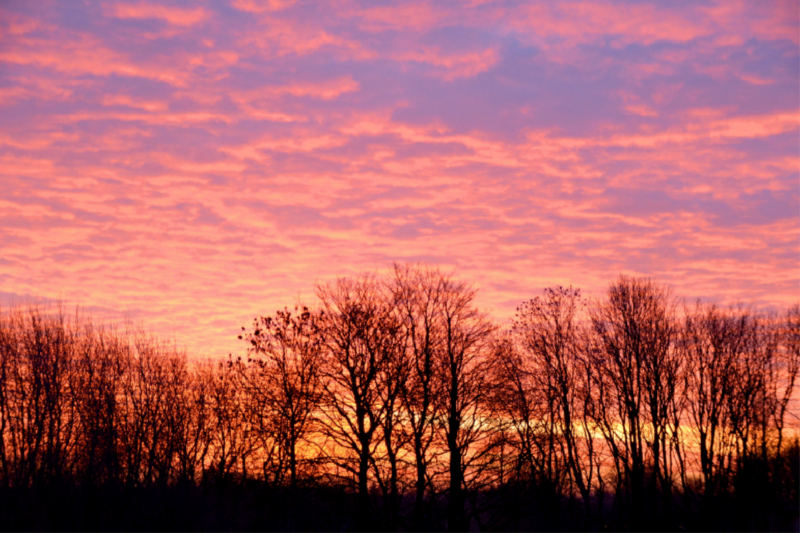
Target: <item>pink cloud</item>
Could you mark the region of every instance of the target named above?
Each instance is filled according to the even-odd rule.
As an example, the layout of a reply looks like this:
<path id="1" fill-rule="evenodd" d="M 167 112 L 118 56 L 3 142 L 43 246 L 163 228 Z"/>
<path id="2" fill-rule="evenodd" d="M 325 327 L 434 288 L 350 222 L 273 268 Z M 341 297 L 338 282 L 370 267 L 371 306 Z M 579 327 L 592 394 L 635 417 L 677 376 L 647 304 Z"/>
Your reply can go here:
<path id="1" fill-rule="evenodd" d="M 711 33 L 711 29 L 691 13 L 657 7 L 654 3 L 623 4 L 619 3 L 582 1 L 555 4 L 539 2 L 525 6 L 509 15 L 507 20 L 510 26 L 519 31 L 531 32 L 543 39 L 557 38 L 565 40 L 567 44 L 574 46 L 579 43 L 590 42 L 610 37 L 619 44 L 634 42 L 649 44 L 659 40 L 685 42 Z"/>
<path id="2" fill-rule="evenodd" d="M 282 10 L 292 6 L 296 3 L 294 0 L 267 0 L 263 1 L 247 0 L 233 0 L 231 3 L 235 8 L 245 12 L 258 13 L 262 13 Z"/>
<path id="3" fill-rule="evenodd" d="M 259 55 L 268 54 L 268 56 L 284 56 L 289 54 L 308 55 L 321 50 L 334 50 L 344 57 L 363 60 L 373 57 L 375 54 L 360 42 L 328 31 L 312 21 L 294 20 L 271 8 L 264 10 L 257 10 L 258 16 L 254 20 L 258 29 L 244 30 L 235 35 L 239 49 L 248 50 L 253 46 Z M 281 9 L 289 6 L 280 3 Z"/>
<path id="4" fill-rule="evenodd" d="M 488 70 L 497 63 L 500 57 L 497 48 L 490 48 L 482 51 L 452 54 L 447 54 L 435 48 L 425 47 L 420 49 L 405 51 L 395 55 L 394 59 L 403 62 L 411 61 L 424 63 L 440 68 L 433 74 L 447 81 L 451 81 L 457 78 L 470 77 Z"/>
<path id="5" fill-rule="evenodd" d="M 720 45 L 734 45 L 741 44 L 747 37 L 752 36 L 768 39 L 786 39 L 798 44 L 800 40 L 797 30 L 798 22 L 800 18 L 800 7 L 796 2 L 789 0 L 778 0 L 769 2 L 749 3 L 742 0 L 736 1 L 720 1 L 710 7 L 699 8 L 721 27 L 727 29 L 726 35 L 719 42 Z"/>
<path id="6" fill-rule="evenodd" d="M 640 272 L 674 284 L 681 295 L 782 306 L 796 299 L 799 228 L 797 221 L 798 110 L 794 3 L 717 3 L 709 9 L 666 2 L 631 3 L 581 2 L 520 4 L 477 3 L 446 9 L 435 3 L 324 6 L 285 2 L 258 5 L 240 0 L 232 11 L 214 6 L 180 8 L 157 4 L 108 4 L 100 11 L 25 13 L 21 6 L 3 11 L 0 159 L 0 292 L 38 295 L 129 314 L 202 356 L 239 351 L 234 332 L 254 316 L 313 296 L 313 283 L 404 260 L 437 262 L 478 283 L 482 305 L 501 319 L 544 284 L 572 284 L 598 294 L 618 272 Z"/>
<path id="7" fill-rule="evenodd" d="M 449 13 L 442 9 L 437 9 L 436 5 L 426 2 L 410 2 L 397 5 L 389 5 L 377 7 L 369 7 L 365 9 L 355 9 L 349 14 L 361 20 L 361 27 L 367 31 L 378 32 L 390 29 L 397 30 L 422 30 L 431 28 L 447 21 Z"/>
<path id="8" fill-rule="evenodd" d="M 110 16 L 121 19 L 154 19 L 161 20 L 175 26 L 192 26 L 201 23 L 208 19 L 210 15 L 208 11 L 200 7 L 192 8 L 184 8 L 164 6 L 165 5 L 141 2 L 137 3 L 119 3 L 107 4 L 104 6 L 106 13 Z"/>
<path id="9" fill-rule="evenodd" d="M 73 75 L 87 74 L 105 76 L 114 74 L 149 78 L 177 85 L 185 85 L 188 73 L 161 68 L 157 65 L 138 63 L 106 47 L 94 38 L 79 36 L 77 39 L 64 43 L 56 49 L 49 47 L 47 42 L 31 39 L 18 41 L 0 51 L 0 61 L 12 64 L 42 67 Z"/>

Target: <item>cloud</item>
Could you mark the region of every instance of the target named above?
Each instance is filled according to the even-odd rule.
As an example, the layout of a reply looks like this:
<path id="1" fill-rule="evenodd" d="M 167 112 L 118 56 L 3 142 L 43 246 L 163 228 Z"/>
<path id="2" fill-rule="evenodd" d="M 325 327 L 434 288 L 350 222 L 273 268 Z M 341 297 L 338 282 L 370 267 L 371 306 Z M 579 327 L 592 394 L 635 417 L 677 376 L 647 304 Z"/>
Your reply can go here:
<path id="1" fill-rule="evenodd" d="M 112 4 L 105 4 L 104 11 L 110 16 L 120 19 L 157 19 L 176 26 L 193 26 L 205 21 L 210 17 L 210 13 L 201 7 L 189 8 L 172 7 L 161 4 L 145 3 L 146 2 L 132 3 L 117 2 Z"/>
<path id="2" fill-rule="evenodd" d="M 268 0 L 264 1 L 246 0 L 233 0 L 231 3 L 233 7 L 239 10 L 252 13 L 261 13 L 282 10 L 290 7 L 295 4 L 295 0 Z"/>
<path id="3" fill-rule="evenodd" d="M 313 296 L 314 283 L 407 260 L 441 263 L 479 286 L 480 305 L 505 319 L 520 302 L 548 284 L 571 284 L 598 295 L 619 272 L 648 274 L 674 285 L 680 294 L 784 306 L 796 298 L 800 233 L 797 186 L 800 93 L 797 2 L 614 2 L 579 0 L 565 2 L 381 3 L 237 2 L 196 6 L 132 2 L 35 10 L 22 3 L 4 4 L 0 24 L 4 45 L 0 51 L 0 244 L 0 292 L 41 296 L 94 307 L 103 317 L 128 312 L 200 356 L 237 352 L 236 330 L 255 316 Z"/>

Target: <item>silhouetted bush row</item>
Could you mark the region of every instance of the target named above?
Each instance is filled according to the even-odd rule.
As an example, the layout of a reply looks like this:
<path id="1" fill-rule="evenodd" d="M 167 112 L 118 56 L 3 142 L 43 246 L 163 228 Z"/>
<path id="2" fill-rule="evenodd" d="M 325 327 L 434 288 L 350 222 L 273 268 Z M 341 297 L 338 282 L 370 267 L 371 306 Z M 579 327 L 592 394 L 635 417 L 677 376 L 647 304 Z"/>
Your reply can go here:
<path id="1" fill-rule="evenodd" d="M 97 326 L 85 317 L 50 308 L 16 307 L 0 312 L 0 518 L 6 529 L 371 529 L 404 530 L 700 529 L 753 530 L 797 528 L 798 482 L 797 408 L 790 403 L 800 363 L 800 308 L 796 305 L 781 314 L 758 313 L 749 307 L 679 303 L 665 287 L 645 278 L 619 277 L 601 300 L 585 301 L 576 289 L 556 287 L 521 305 L 512 324 L 502 329 L 474 306 L 474 289 L 429 266 L 396 265 L 390 276 L 364 275 L 317 287 L 317 304 L 258 318 L 239 336 L 248 344 L 247 355 L 216 362 L 189 360 L 181 351 L 138 330 Z"/>

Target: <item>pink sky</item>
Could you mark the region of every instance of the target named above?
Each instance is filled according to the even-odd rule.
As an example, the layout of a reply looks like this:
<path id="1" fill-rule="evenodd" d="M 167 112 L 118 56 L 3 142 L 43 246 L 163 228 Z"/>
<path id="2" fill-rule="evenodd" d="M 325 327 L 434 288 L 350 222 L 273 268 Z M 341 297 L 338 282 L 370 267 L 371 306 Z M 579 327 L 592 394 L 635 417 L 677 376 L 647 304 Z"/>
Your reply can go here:
<path id="1" fill-rule="evenodd" d="M 243 352 L 236 332 L 254 317 L 313 297 L 313 284 L 367 270 L 385 270 L 394 261 L 423 261 L 450 269 L 479 287 L 479 304 L 503 321 L 519 303 L 553 284 L 570 284 L 597 295 L 620 273 L 646 274 L 672 285 L 677 295 L 784 308 L 800 295 L 800 26 L 797 1 L 774 1 L 348 2 L 240 1 L 229 3 L 3 2 L 0 14 L 0 303 L 52 298 L 83 306 L 99 317 L 128 317 L 202 356 Z"/>

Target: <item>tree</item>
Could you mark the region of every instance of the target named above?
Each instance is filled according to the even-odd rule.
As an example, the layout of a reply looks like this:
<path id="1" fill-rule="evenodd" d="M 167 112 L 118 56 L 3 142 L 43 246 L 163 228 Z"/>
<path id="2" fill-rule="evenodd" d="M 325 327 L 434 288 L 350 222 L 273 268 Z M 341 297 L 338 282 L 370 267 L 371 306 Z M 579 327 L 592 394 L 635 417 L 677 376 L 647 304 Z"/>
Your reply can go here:
<path id="1" fill-rule="evenodd" d="M 82 483 L 90 486 L 112 484 L 120 482 L 120 463 L 118 445 L 118 404 L 121 388 L 124 356 L 128 348 L 114 329 L 103 327 L 96 327 L 87 322 L 83 327 L 79 341 L 76 345 L 75 362 L 76 367 L 72 377 L 71 388 L 75 396 L 78 421 L 78 440 L 75 460 Z"/>
<path id="2" fill-rule="evenodd" d="M 462 283 L 443 276 L 441 291 L 441 304 L 438 319 L 441 336 L 441 349 L 437 351 L 434 367 L 436 379 L 436 397 L 443 422 L 445 444 L 449 457 L 448 471 L 449 475 L 448 524 L 449 531 L 464 531 L 468 529 L 469 523 L 465 510 L 466 497 L 465 488 L 472 465 L 477 467 L 490 451 L 491 446 L 478 447 L 492 443 L 493 426 L 498 419 L 492 399 L 493 388 L 490 378 L 493 374 L 492 360 L 489 356 L 494 326 L 487 316 L 476 309 L 474 305 L 475 290 Z"/>
<path id="3" fill-rule="evenodd" d="M 774 417 L 778 431 L 777 454 L 781 454 L 783 441 L 786 415 L 789 411 L 789 403 L 791 402 L 795 384 L 800 370 L 800 304 L 795 304 L 786 311 L 780 333 L 779 340 L 781 346 L 777 356 L 777 363 L 774 368 L 776 374 L 773 379 L 774 387 L 774 395 L 777 401 Z"/>
<path id="4" fill-rule="evenodd" d="M 445 279 L 437 269 L 395 264 L 391 286 L 393 304 L 397 312 L 403 339 L 402 359 L 406 362 L 405 379 L 401 379 L 399 393 L 402 406 L 411 435 L 409 441 L 412 448 L 415 471 L 414 488 L 415 496 L 412 521 L 414 530 L 424 530 L 425 492 L 430 490 L 429 475 L 432 447 L 436 435 L 435 425 L 440 413 L 441 402 L 436 401 L 435 361 L 440 358 L 443 345 L 441 310 L 444 293 Z"/>
<path id="5" fill-rule="evenodd" d="M 333 442 L 330 456 L 334 463 L 356 477 L 357 497 L 356 528 L 363 531 L 374 527 L 369 494 L 369 471 L 380 439 L 378 433 L 389 405 L 383 401 L 381 377 L 400 346 L 398 339 L 399 326 L 379 283 L 371 276 L 366 275 L 355 279 L 340 279 L 333 283 L 318 287 L 318 295 L 321 302 L 321 332 L 323 341 L 321 423 L 324 434 Z M 343 458 L 338 450 L 347 452 Z"/>
<path id="6" fill-rule="evenodd" d="M 320 368 L 322 344 L 319 328 L 319 315 L 305 307 L 294 309 L 294 313 L 287 310 L 279 311 L 273 316 L 261 317 L 255 320 L 252 331 L 243 336 L 250 345 L 248 349 L 248 367 L 240 366 L 245 385 L 245 392 L 250 399 L 250 413 L 260 438 L 260 445 L 265 450 L 272 450 L 271 441 L 277 444 L 277 459 L 268 454 L 267 463 L 277 462 L 273 478 L 278 485 L 284 480 L 284 472 L 288 470 L 290 487 L 296 487 L 298 474 L 298 448 L 307 437 L 320 399 Z"/>
<path id="7" fill-rule="evenodd" d="M 745 353 L 750 347 L 747 340 L 751 333 L 753 318 L 748 309 L 739 307 L 723 310 L 714 305 L 702 305 L 698 303 L 693 310 L 687 310 L 681 334 L 681 349 L 687 365 L 685 374 L 686 390 L 690 392 L 690 400 L 687 404 L 691 423 L 696 432 L 700 456 L 700 465 L 703 478 L 703 503 L 707 513 L 713 512 L 715 495 L 727 486 L 734 465 L 736 437 L 732 425 L 730 408 L 733 404 L 732 397 L 735 393 L 737 364 L 739 360 L 745 358 Z"/>
<path id="8" fill-rule="evenodd" d="M 580 445 L 587 439 L 592 439 L 592 430 L 585 425 L 586 402 L 591 398 L 585 392 L 590 383 L 584 383 L 585 359 L 583 355 L 583 334 L 578 323 L 582 304 L 578 289 L 558 287 L 545 289 L 543 296 L 534 298 L 520 306 L 512 326 L 515 342 L 524 357 L 511 359 L 515 364 L 509 368 L 517 401 L 510 405 L 519 405 L 514 417 L 520 421 L 519 427 L 525 428 L 524 441 L 532 440 L 528 433 L 535 423 L 545 424 L 545 444 L 538 446 L 540 456 L 547 458 L 541 469 L 544 476 L 553 486 L 557 486 L 562 475 L 567 472 L 588 507 L 596 457 Z M 566 464 L 565 472 L 558 472 Z"/>
<path id="9" fill-rule="evenodd" d="M 599 423 L 612 454 L 617 472 L 617 496 L 625 495 L 635 526 L 640 527 L 648 503 L 650 514 L 656 513 L 657 482 L 666 496 L 671 492 L 671 479 L 667 457 L 671 438 L 677 431 L 670 416 L 678 392 L 681 359 L 673 347 L 675 326 L 673 305 L 667 289 L 646 278 L 621 277 L 609 289 L 607 299 L 597 304 L 591 311 L 592 323 L 599 343 L 595 363 L 599 371 L 595 385 L 599 393 Z M 646 493 L 652 497 L 648 500 L 642 500 Z"/>

